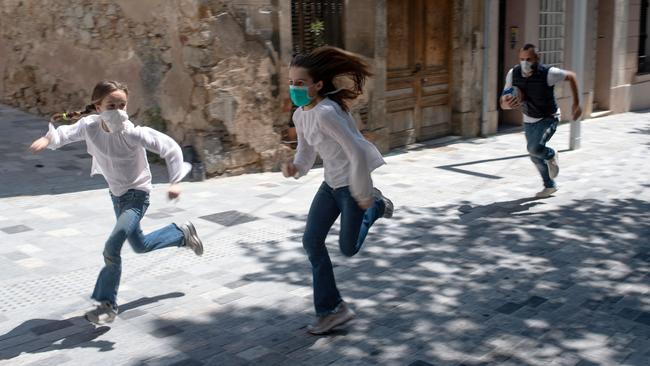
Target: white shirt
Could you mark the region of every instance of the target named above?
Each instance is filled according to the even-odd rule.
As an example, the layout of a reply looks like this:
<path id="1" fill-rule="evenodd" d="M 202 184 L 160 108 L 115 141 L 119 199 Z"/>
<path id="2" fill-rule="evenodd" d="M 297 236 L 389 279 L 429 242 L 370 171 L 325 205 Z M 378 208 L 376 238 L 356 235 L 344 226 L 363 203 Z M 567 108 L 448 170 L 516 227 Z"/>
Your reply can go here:
<path id="1" fill-rule="evenodd" d="M 293 121 L 296 127 L 298 142 L 297 150 L 294 160 L 294 164 L 297 168 L 300 176 L 305 176 L 313 166 L 318 152 L 323 161 L 325 182 L 334 189 L 349 186 L 352 196 L 356 199 L 367 199 L 372 197 L 373 184 L 370 173 L 385 163 L 381 154 L 373 144 L 367 141 L 359 131 L 351 114 L 345 111 L 335 102 L 326 97 L 313 108 L 306 111 L 301 107 L 296 110 L 293 115 Z"/>
<path id="2" fill-rule="evenodd" d="M 547 77 L 547 83 L 549 86 L 553 86 L 565 80 L 567 75 L 567 71 L 556 67 L 550 67 Z M 508 73 L 506 77 L 504 89 L 505 90 L 512 87 L 513 77 L 513 69 L 511 68 Z M 523 123 L 534 123 L 539 121 L 544 118 L 536 118 L 523 114 Z M 559 118 L 561 114 L 559 107 L 554 114 L 555 117 Z"/>
<path id="3" fill-rule="evenodd" d="M 93 157 L 92 162 L 91 175 L 100 174 L 104 176 L 113 195 L 120 196 L 130 189 L 135 189 L 150 192 L 152 188 L 152 177 L 145 149 L 156 153 L 166 160 L 170 184 L 178 183 L 191 169 L 191 164 L 184 162 L 180 146 L 170 137 L 153 129 L 147 127 L 135 126 L 129 121 L 125 122 L 125 129 L 115 133 L 110 133 L 103 129 L 100 115 L 90 115 L 81 119 L 72 125 L 63 125 L 57 128 L 50 124 L 46 137 L 50 140 L 48 147 L 53 150 L 70 143 L 77 141 L 85 140 L 87 145 L 87 151 Z"/>

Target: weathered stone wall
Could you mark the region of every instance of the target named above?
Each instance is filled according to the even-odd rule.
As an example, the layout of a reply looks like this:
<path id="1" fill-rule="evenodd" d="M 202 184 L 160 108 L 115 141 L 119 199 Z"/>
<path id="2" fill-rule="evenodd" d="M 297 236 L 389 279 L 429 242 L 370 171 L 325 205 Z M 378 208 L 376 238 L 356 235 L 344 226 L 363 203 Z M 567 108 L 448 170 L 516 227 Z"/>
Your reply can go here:
<path id="1" fill-rule="evenodd" d="M 478 136 L 480 132 L 480 123 L 482 99 L 482 72 L 483 52 L 481 48 L 483 36 L 482 30 L 483 6 L 482 2 L 467 0 L 455 0 L 453 4 L 452 37 L 451 41 L 452 53 L 451 71 L 452 77 L 451 84 L 452 128 L 453 134 L 468 137 Z"/>
<path id="2" fill-rule="evenodd" d="M 128 111 L 136 123 L 145 124 L 167 132 L 183 145 L 194 145 L 205 163 L 208 174 L 235 174 L 250 171 L 270 170 L 292 152 L 280 144 L 280 133 L 288 118 L 281 110 L 282 99 L 278 92 L 278 72 L 281 68 L 273 40 L 275 12 L 271 0 L 245 1 L 177 0 L 3 0 L 0 5 L 0 102 L 44 115 L 84 107 L 90 100 L 90 94 L 95 83 L 103 79 L 113 79 L 127 82 L 130 90 Z"/>

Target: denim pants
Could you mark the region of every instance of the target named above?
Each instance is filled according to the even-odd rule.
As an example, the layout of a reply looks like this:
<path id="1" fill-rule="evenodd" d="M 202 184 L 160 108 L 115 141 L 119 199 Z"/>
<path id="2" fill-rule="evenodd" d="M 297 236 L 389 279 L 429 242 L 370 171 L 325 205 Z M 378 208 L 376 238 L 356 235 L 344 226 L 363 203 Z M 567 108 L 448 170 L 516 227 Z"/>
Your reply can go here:
<path id="1" fill-rule="evenodd" d="M 360 249 L 372 224 L 385 213 L 385 205 L 383 200 L 376 198 L 373 206 L 365 210 L 361 209 L 351 194 L 348 187 L 334 189 L 325 183 L 323 183 L 316 194 L 310 209 L 303 238 L 303 245 L 312 266 L 314 306 L 317 316 L 324 316 L 335 312 L 342 299 L 336 285 L 331 261 L 325 243 L 326 236 L 337 218 L 341 216 L 339 243 L 340 249 L 343 254 L 350 257 L 356 254 Z"/>
<path id="2" fill-rule="evenodd" d="M 550 178 L 548 166 L 546 162 L 552 158 L 555 154 L 554 150 L 546 146 L 547 143 L 555 133 L 558 123 L 558 119 L 554 117 L 548 117 L 534 123 L 524 123 L 525 129 L 525 134 L 527 142 L 527 149 L 533 162 L 543 179 L 544 187 L 549 188 L 556 187 L 554 180 Z"/>
<path id="3" fill-rule="evenodd" d="M 105 265 L 99 274 L 92 297 L 96 301 L 109 303 L 117 309 L 116 299 L 121 275 L 121 251 L 123 243 L 127 240 L 136 253 L 143 253 L 168 247 L 178 247 L 184 245 L 184 234 L 175 224 L 171 224 L 144 236 L 139 224 L 149 205 L 149 193 L 132 189 L 118 197 L 111 194 L 114 209 L 117 220 L 114 228 L 106 242 L 103 253 Z"/>

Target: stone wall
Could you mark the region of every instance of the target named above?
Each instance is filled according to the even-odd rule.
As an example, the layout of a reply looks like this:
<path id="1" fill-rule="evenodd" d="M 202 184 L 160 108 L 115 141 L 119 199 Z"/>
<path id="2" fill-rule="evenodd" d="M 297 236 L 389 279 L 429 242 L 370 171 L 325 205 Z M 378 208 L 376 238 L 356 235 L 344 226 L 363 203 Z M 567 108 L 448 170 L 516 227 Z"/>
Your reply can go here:
<path id="1" fill-rule="evenodd" d="M 451 68 L 450 72 L 452 76 L 450 92 L 452 111 L 452 134 L 468 137 L 478 136 L 480 132 L 480 126 L 482 98 L 482 72 L 483 52 L 481 48 L 483 39 L 482 24 L 484 6 L 482 2 L 467 0 L 457 0 L 453 2 L 451 49 Z"/>
<path id="2" fill-rule="evenodd" d="M 90 94 L 95 83 L 103 79 L 113 79 L 127 82 L 130 90 L 128 110 L 136 124 L 145 124 L 166 132 L 184 145 L 194 145 L 205 163 L 208 175 L 235 174 L 244 172 L 276 169 L 279 162 L 291 154 L 289 149 L 280 144 L 282 130 L 289 118 L 281 107 L 285 101 L 278 91 L 280 63 L 274 40 L 277 13 L 272 6 L 273 0 L 243 1 L 181 0 L 3 0 L 0 4 L 0 102 L 43 115 L 84 107 L 90 100 Z"/>

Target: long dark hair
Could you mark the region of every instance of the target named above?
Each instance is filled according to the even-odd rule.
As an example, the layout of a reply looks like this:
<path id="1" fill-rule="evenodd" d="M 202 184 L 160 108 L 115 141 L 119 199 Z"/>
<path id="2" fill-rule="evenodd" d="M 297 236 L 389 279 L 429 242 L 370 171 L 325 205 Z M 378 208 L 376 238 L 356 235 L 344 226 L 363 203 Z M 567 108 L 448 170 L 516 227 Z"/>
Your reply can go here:
<path id="1" fill-rule="evenodd" d="M 82 110 L 68 111 L 52 115 L 50 119 L 52 122 L 69 121 L 75 121 L 89 114 L 96 112 L 96 108 L 95 105 L 100 103 L 105 97 L 115 91 L 120 90 L 124 92 L 128 97 L 128 89 L 126 85 L 120 82 L 111 80 L 104 80 L 96 84 L 91 95 L 91 102 Z"/>
<path id="2" fill-rule="evenodd" d="M 322 81 L 323 85 L 319 92 L 320 97 L 327 97 L 336 102 L 344 111 L 350 111 L 347 102 L 355 99 L 363 93 L 363 87 L 367 78 L 373 75 L 367 62 L 357 55 L 335 47 L 325 46 L 316 49 L 309 53 L 296 55 L 291 62 L 291 67 L 301 67 L 306 69 L 315 83 Z M 345 76 L 350 77 L 354 84 L 351 89 L 344 89 L 331 94 L 327 94 L 338 90 L 333 81 L 338 76 Z"/>

